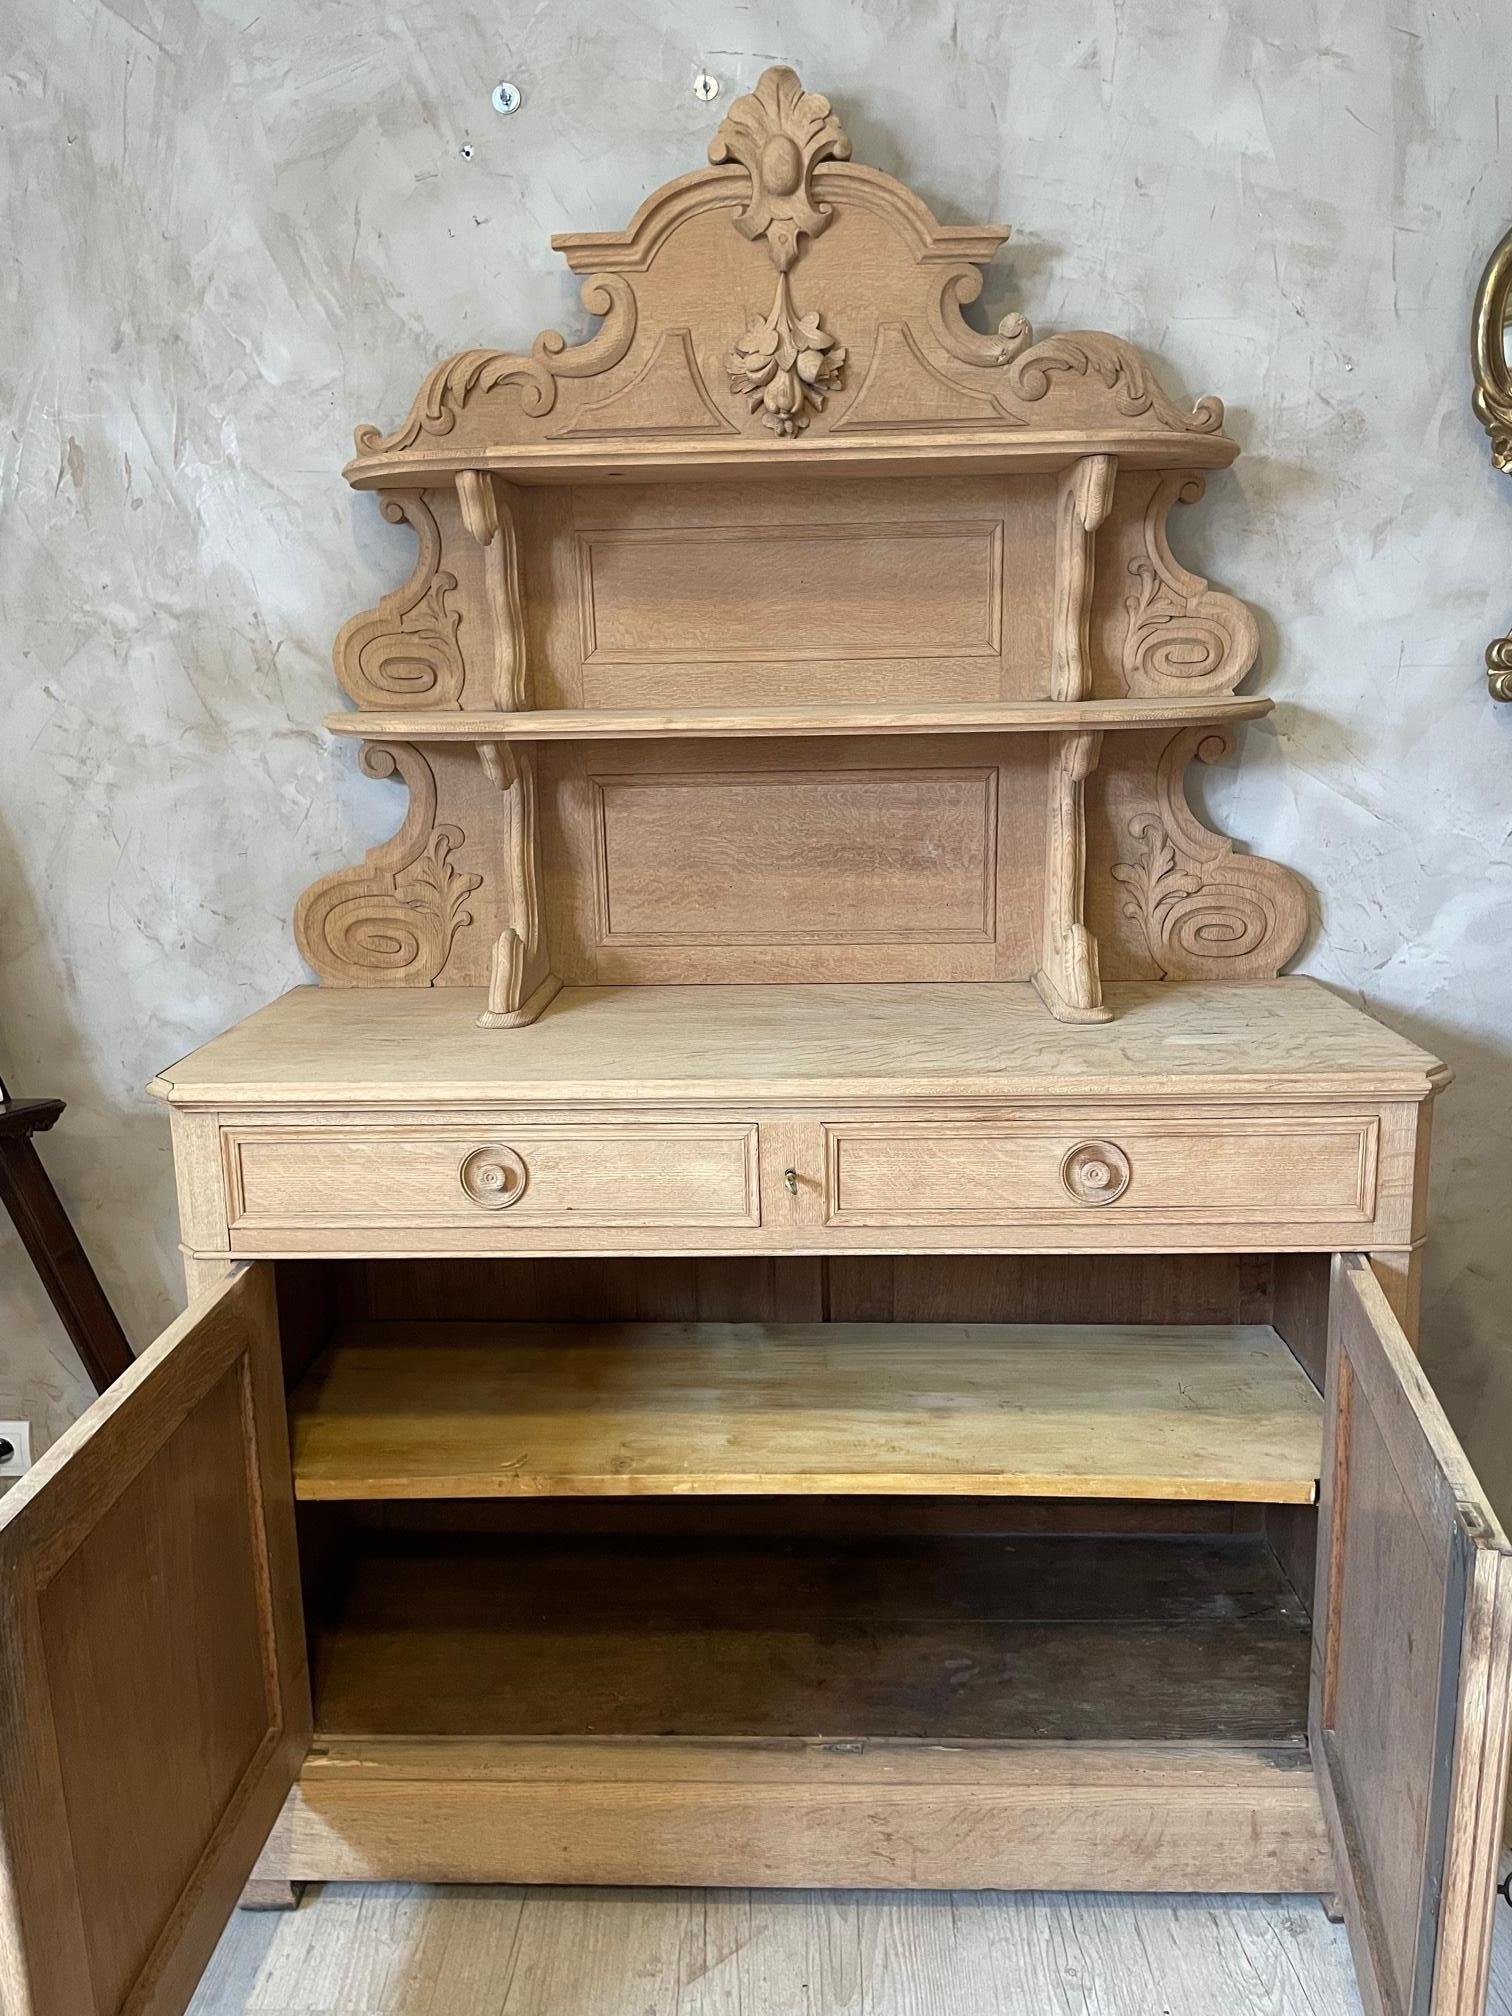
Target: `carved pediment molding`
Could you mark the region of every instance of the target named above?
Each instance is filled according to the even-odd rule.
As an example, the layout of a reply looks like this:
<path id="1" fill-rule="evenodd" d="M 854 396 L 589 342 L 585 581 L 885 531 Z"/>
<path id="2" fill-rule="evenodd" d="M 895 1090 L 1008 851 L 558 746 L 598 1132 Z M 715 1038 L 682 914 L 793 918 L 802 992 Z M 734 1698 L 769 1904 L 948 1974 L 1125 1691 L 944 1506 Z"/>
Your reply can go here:
<path id="1" fill-rule="evenodd" d="M 618 273 L 592 274 L 581 289 L 580 302 L 589 313 L 603 318 L 602 326 L 587 341 L 573 346 L 555 329 L 541 333 L 528 356 L 483 349 L 466 350 L 437 366 L 427 375 L 403 425 L 387 437 L 374 425 L 358 426 L 354 438 L 359 456 L 393 453 L 411 447 L 423 434 L 439 437 L 449 434 L 470 401 L 510 385 L 518 389 L 523 412 L 535 418 L 551 413 L 557 398 L 557 379 L 596 376 L 624 360 L 635 335 L 637 315 L 634 291 Z"/>
<path id="2" fill-rule="evenodd" d="M 333 648 L 333 665 L 339 682 L 360 707 L 384 707 L 398 703 L 416 707 L 461 708 L 465 670 L 458 640 L 462 613 L 450 604 L 458 585 L 456 575 L 440 567 L 441 539 L 434 515 L 419 493 L 391 493 L 382 499 L 382 515 L 393 524 L 408 524 L 417 536 L 419 551 L 415 569 L 404 586 L 383 596 L 375 609 L 355 615 L 340 629 Z"/>
<path id="3" fill-rule="evenodd" d="M 1235 854 L 1232 841 L 1202 825 L 1187 802 L 1185 774 L 1190 761 L 1219 762 L 1233 752 L 1231 730 L 1200 727 L 1181 731 L 1165 746 L 1156 773 L 1156 811 L 1137 813 L 1126 822 L 1136 858 L 1114 864 L 1111 877 L 1123 889 L 1122 914 L 1141 929 L 1148 953 L 1163 978 L 1177 980 L 1276 978 L 1301 945 L 1307 929 L 1308 907 L 1304 885 L 1289 869 L 1261 857 Z"/>
<path id="4" fill-rule="evenodd" d="M 1086 435 L 1099 453 L 1149 433 L 1193 439 L 1192 467 L 1225 463 L 1234 452 L 1213 397 L 1183 409 L 1130 344 L 1094 330 L 1059 333 L 1037 342 L 1022 314 L 1008 314 L 992 332 L 972 327 L 963 313 L 983 292 L 982 270 L 1009 236 L 1004 226 L 943 225 L 917 193 L 890 175 L 849 160 L 850 144 L 829 102 L 780 66 L 731 107 L 710 145 L 711 166 L 673 180 L 644 199 L 626 231 L 561 235 L 552 241 L 584 277 L 583 302 L 603 325 L 580 345 L 548 330 L 524 353 L 471 348 L 435 367 L 398 430 L 358 429 L 354 483 L 399 486 L 411 450 L 431 469 L 478 465 L 521 448 L 548 471 L 553 443 L 584 467 L 582 448 L 596 436 L 686 446 L 691 469 L 706 448 L 712 466 L 729 446 L 720 436 L 770 430 L 781 444 L 843 428 L 859 455 L 873 431 L 880 451 L 906 432 L 971 435 L 974 453 L 995 422 L 1008 434 Z M 778 279 L 775 295 L 753 278 L 750 262 Z M 1181 461 L 1164 443 L 1150 459 L 1166 467 Z M 603 380 L 563 394 L 567 380 Z M 729 378 L 729 394 L 715 381 L 721 360 Z"/>
<path id="5" fill-rule="evenodd" d="M 409 811 L 395 836 L 368 852 L 361 867 L 339 870 L 312 885 L 296 906 L 294 929 L 300 953 L 326 984 L 388 986 L 432 984 L 445 966 L 456 932 L 473 921 L 466 899 L 481 886 L 482 876 L 458 870 L 452 859 L 466 838 L 459 826 L 436 823 L 436 780 L 428 760 L 410 743 L 373 743 L 364 744 L 360 765 L 371 778 L 399 776 L 409 791 Z"/>
<path id="6" fill-rule="evenodd" d="M 1023 420 L 1006 409 L 986 388 L 961 385 L 927 355 L 910 324 L 893 321 L 879 325 L 865 379 L 843 413 L 836 418 L 830 431 L 867 430 L 879 433 L 936 430 L 942 427 L 1023 426 Z"/>
<path id="7" fill-rule="evenodd" d="M 715 406 L 698 366 L 690 329 L 685 326 L 665 329 L 635 375 L 614 392 L 582 406 L 554 433 L 553 438 L 627 438 L 650 435 L 672 438 L 739 433 L 733 422 Z"/>
<path id="8" fill-rule="evenodd" d="M 1214 589 L 1175 560 L 1168 542 L 1168 515 L 1174 504 L 1198 501 L 1205 487 L 1201 476 L 1179 473 L 1158 481 L 1143 517 L 1144 553 L 1129 561 L 1129 571 L 1138 585 L 1125 601 L 1130 621 L 1121 658 L 1126 688 L 1131 694 L 1232 693 L 1251 668 L 1258 653 L 1259 632 L 1252 610 L 1238 598 Z"/>

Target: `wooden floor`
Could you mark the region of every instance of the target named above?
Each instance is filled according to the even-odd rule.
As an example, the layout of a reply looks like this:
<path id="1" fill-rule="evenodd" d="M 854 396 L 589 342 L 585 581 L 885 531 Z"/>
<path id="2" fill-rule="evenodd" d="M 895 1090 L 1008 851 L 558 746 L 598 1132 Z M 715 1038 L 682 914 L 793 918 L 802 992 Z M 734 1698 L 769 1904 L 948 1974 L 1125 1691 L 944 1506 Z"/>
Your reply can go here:
<path id="1" fill-rule="evenodd" d="M 456 2016 L 966 2016 L 1360 2016 L 1345 1936 L 1312 1900 L 748 1892 L 443 1889 L 400 1886 L 312 1886 L 294 1913 L 237 1913 L 189 2016 Z M 1512 2016 L 1512 1911 L 1500 1904 L 1489 2016 Z"/>

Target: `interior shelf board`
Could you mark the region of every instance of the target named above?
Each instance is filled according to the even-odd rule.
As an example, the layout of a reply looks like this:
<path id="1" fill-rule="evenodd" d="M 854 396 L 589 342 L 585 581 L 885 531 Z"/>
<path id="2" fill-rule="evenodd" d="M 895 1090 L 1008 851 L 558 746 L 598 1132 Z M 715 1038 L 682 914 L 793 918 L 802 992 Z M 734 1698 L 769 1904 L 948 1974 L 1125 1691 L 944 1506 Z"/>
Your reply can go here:
<path id="1" fill-rule="evenodd" d="M 957 703 L 782 705 L 708 708 L 541 709 L 506 712 L 343 710 L 326 715 L 326 727 L 333 733 L 375 740 L 443 742 L 567 742 L 707 738 L 784 738 L 950 734 L 1003 734 L 1156 729 L 1257 719 L 1273 711 L 1267 697 L 1243 695 L 1171 700 L 1128 698 L 1067 702 L 1050 701 Z"/>
<path id="2" fill-rule="evenodd" d="M 1322 1401 L 1295 1358 L 1270 1326 L 1195 1327 L 915 1324 L 439 1324 L 390 1322 L 347 1325 L 292 1394 L 291 1425 L 296 1495 L 308 1500 L 569 1496 L 851 1494 L 1174 1499 L 1310 1504 L 1316 1500 L 1322 1445 Z"/>
<path id="3" fill-rule="evenodd" d="M 1305 1734 L 1310 1652 L 1309 1619 L 1258 1535 L 1147 1539 L 1000 1537 L 850 1543 L 497 1534 L 363 1539 L 314 1624 L 312 1670 L 317 1745 L 357 1738 L 426 1739 L 433 1760 L 447 1741 L 572 1739 L 661 1738 L 672 1746 L 740 1739 L 1293 1744 Z"/>
<path id="4" fill-rule="evenodd" d="M 1238 454 L 1237 444 L 1223 432 L 1046 430 L 1026 429 L 988 439 L 925 427 L 911 430 L 907 438 L 862 439 L 842 436 L 784 443 L 776 453 L 770 439 L 753 437 L 693 445 L 676 439 L 616 440 L 610 443 L 556 441 L 477 448 L 458 453 L 401 450 L 356 456 L 343 471 L 353 488 L 418 488 L 452 483 L 459 472 L 475 469 L 527 487 L 569 484 L 700 481 L 720 476 L 787 478 L 825 473 L 877 477 L 1040 474 L 1060 470 L 1089 456 L 1109 455 L 1126 468 L 1208 469 L 1226 467 Z"/>

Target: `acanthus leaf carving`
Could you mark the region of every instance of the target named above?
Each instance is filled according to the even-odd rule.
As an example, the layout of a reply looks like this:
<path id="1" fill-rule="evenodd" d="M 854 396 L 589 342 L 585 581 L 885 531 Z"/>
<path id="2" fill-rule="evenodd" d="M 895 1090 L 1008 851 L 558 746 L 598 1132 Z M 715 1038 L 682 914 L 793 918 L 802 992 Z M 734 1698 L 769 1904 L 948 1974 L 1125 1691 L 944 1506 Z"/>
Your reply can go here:
<path id="1" fill-rule="evenodd" d="M 1128 819 L 1128 832 L 1139 850 L 1136 860 L 1115 863 L 1110 874 L 1125 892 L 1121 912 L 1141 929 L 1148 954 L 1165 980 L 1275 978 L 1295 953 L 1306 933 L 1308 912 L 1303 885 L 1289 869 L 1261 857 L 1235 854 L 1232 841 L 1200 824 L 1186 799 L 1185 774 L 1189 761 L 1219 762 L 1233 750 L 1232 731 L 1204 726 L 1181 731 L 1166 745 L 1157 768 L 1155 812 L 1141 812 Z"/>
<path id="2" fill-rule="evenodd" d="M 314 884 L 296 906 L 295 936 L 301 954 L 326 984 L 430 986 L 444 968 L 457 931 L 473 921 L 466 900 L 481 886 L 482 876 L 457 869 L 452 858 L 466 838 L 458 826 L 436 823 L 437 793 L 430 762 L 410 743 L 373 743 L 364 744 L 360 767 L 375 779 L 398 775 L 411 794 L 405 821 L 390 840 L 369 851 L 361 867 L 339 870 Z"/>
<path id="3" fill-rule="evenodd" d="M 412 707 L 461 708 L 464 666 L 458 642 L 462 614 L 449 603 L 458 586 L 456 575 L 440 567 L 441 540 L 435 517 L 420 493 L 386 494 L 381 505 L 382 514 L 390 523 L 410 525 L 420 545 L 415 570 L 401 588 L 384 595 L 375 609 L 355 615 L 340 629 L 333 648 L 333 663 L 338 681 L 359 706 L 379 708 L 399 703 Z"/>
<path id="4" fill-rule="evenodd" d="M 535 419 L 549 414 L 555 406 L 558 379 L 595 376 L 616 366 L 627 354 L 635 334 L 637 314 L 634 290 L 622 275 L 605 272 L 588 276 L 579 295 L 585 310 L 604 319 L 600 329 L 583 343 L 571 346 L 559 332 L 551 329 L 538 336 L 528 356 L 487 349 L 470 349 L 440 363 L 427 375 L 405 421 L 389 436 L 372 424 L 358 426 L 354 437 L 358 456 L 398 453 L 413 446 L 422 434 L 441 438 L 450 433 L 470 401 L 509 385 L 518 386 L 523 413 Z"/>
<path id="5" fill-rule="evenodd" d="M 1252 611 L 1236 597 L 1211 589 L 1206 581 L 1180 565 L 1169 550 L 1167 515 L 1176 502 L 1195 502 L 1204 493 L 1202 477 L 1188 474 L 1162 477 L 1152 493 L 1143 518 L 1144 553 L 1129 562 L 1129 571 L 1139 585 L 1125 602 L 1129 618 L 1121 659 L 1125 683 L 1130 694 L 1232 693 L 1252 667 L 1258 651 L 1258 629 Z"/>
<path id="6" fill-rule="evenodd" d="M 818 311 L 800 317 L 793 306 L 787 272 L 779 273 L 774 304 L 766 317 L 753 322 L 727 359 L 732 393 L 745 397 L 752 412 L 759 411 L 765 424 L 781 438 L 792 438 L 809 425 L 808 407 L 822 411 L 827 395 L 839 390 L 847 351 L 822 327 Z"/>
<path id="7" fill-rule="evenodd" d="M 796 261 L 802 236 L 817 237 L 830 225 L 832 207 L 814 200 L 811 171 L 823 160 L 849 160 L 852 146 L 827 98 L 805 90 L 793 69 L 776 65 L 765 71 L 752 92 L 735 101 L 709 145 L 708 158 L 714 166 L 736 161 L 751 174 L 751 199 L 732 221 L 748 240 L 766 239 L 768 252 L 779 273 L 787 273 Z"/>
<path id="8" fill-rule="evenodd" d="M 1096 378 L 1114 394 L 1118 412 L 1133 419 L 1152 411 L 1166 426 L 1203 434 L 1221 432 L 1224 416 L 1223 402 L 1212 395 L 1199 399 L 1187 415 L 1170 400 L 1131 345 L 1100 331 L 1063 332 L 1036 343 L 1015 344 L 1008 381 L 1018 397 L 1031 404 L 1047 396 L 1057 378 Z M 1023 324 L 1022 335 L 1028 337 L 1028 324 Z"/>

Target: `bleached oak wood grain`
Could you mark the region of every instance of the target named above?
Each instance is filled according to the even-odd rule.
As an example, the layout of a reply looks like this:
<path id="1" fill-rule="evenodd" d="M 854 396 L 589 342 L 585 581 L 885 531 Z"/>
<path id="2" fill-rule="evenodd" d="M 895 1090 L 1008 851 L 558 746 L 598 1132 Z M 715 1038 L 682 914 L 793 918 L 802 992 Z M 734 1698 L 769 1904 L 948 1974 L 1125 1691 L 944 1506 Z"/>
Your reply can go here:
<path id="1" fill-rule="evenodd" d="M 1209 699 L 1097 700 L 1031 703 L 922 702 L 905 706 L 870 704 L 674 708 L 565 708 L 516 712 L 503 721 L 493 713 L 417 713 L 343 711 L 326 715 L 324 724 L 332 733 L 371 740 L 452 741 L 624 741 L 642 739 L 765 737 L 798 738 L 867 735 L 966 734 L 1040 734 L 1069 730 L 1138 730 L 1264 718 L 1275 704 L 1264 696 L 1222 696 Z"/>

